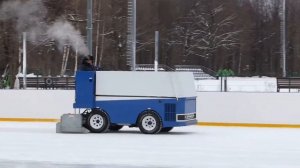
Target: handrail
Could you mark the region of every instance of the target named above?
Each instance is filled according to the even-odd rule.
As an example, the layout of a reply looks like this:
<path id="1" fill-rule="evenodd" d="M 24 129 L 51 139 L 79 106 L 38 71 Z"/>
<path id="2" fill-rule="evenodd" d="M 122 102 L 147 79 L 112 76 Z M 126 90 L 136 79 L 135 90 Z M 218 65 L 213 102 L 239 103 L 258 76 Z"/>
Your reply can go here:
<path id="1" fill-rule="evenodd" d="M 136 70 L 141 71 L 154 71 L 154 64 L 136 64 Z M 158 70 L 161 71 L 174 71 L 174 69 L 166 65 L 162 64 L 158 65 Z"/>
<path id="2" fill-rule="evenodd" d="M 173 67 L 168 66 L 163 64 L 160 64 L 158 67 L 158 71 L 184 71 L 193 72 L 195 80 L 196 79 L 207 79 L 216 78 L 216 72 L 210 69 L 200 65 L 176 65 Z M 154 64 L 137 64 L 136 66 L 136 70 L 139 71 L 154 71 Z"/>
<path id="3" fill-rule="evenodd" d="M 289 89 L 289 93 L 291 90 L 292 89 L 300 89 L 300 78 L 298 77 L 278 77 L 277 80 L 277 92 L 279 92 L 281 88 L 285 89 Z"/>
<path id="4" fill-rule="evenodd" d="M 26 84 L 28 88 L 45 89 L 75 89 L 75 78 L 73 77 L 40 77 L 36 76 L 38 77 L 27 77 Z M 23 78 L 19 77 L 18 79 L 19 79 L 20 88 L 22 88 L 24 87 Z"/>

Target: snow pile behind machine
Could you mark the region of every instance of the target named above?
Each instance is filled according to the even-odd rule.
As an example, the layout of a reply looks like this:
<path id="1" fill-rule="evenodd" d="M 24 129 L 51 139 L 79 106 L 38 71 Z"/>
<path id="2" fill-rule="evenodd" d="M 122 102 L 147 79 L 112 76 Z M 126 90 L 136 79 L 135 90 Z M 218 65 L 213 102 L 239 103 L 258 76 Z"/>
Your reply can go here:
<path id="1" fill-rule="evenodd" d="M 56 133 L 87 133 L 90 131 L 83 127 L 82 122 L 82 115 L 80 114 L 64 114 L 61 116 L 60 123 L 59 121 L 56 125 Z"/>

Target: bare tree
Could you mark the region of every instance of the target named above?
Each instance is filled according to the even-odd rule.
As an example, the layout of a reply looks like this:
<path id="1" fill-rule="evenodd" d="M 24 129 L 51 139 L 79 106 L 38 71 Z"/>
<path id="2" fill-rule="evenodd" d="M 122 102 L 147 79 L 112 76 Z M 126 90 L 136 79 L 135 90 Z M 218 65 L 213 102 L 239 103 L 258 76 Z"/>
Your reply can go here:
<path id="1" fill-rule="evenodd" d="M 173 45 L 180 45 L 182 49 L 182 53 L 185 58 L 184 59 L 185 63 L 191 57 L 196 56 L 201 58 L 205 60 L 209 60 L 210 67 L 213 68 L 215 58 L 216 54 L 219 50 L 231 50 L 239 45 L 238 34 L 242 31 L 233 29 L 233 26 L 235 16 L 233 15 L 224 16 L 224 5 L 222 4 L 216 7 L 210 9 L 198 1 L 190 12 L 186 16 L 179 19 L 174 28 L 171 32 L 171 36 L 170 43 Z"/>

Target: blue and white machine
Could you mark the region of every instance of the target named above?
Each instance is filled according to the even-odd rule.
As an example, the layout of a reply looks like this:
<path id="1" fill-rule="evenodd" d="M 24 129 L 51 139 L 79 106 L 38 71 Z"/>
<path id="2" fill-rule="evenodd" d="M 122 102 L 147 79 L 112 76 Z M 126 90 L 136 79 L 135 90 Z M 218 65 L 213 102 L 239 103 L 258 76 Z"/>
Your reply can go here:
<path id="1" fill-rule="evenodd" d="M 123 126 L 138 127 L 142 133 L 153 134 L 160 132 L 168 132 L 174 127 L 192 125 L 197 124 L 196 115 L 196 95 L 193 74 L 188 72 L 144 72 L 122 71 L 78 71 L 76 75 L 76 93 L 75 102 L 73 106 L 76 109 L 87 109 L 81 114 L 82 118 L 82 125 L 91 132 L 99 133 L 109 130 L 116 131 L 122 128 Z"/>

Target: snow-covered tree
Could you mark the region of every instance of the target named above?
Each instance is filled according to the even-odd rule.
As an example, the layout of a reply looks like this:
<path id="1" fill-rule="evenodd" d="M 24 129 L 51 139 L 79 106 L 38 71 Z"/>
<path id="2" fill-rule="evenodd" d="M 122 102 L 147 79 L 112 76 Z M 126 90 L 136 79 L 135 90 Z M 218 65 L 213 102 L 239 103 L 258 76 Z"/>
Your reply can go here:
<path id="1" fill-rule="evenodd" d="M 236 30 L 233 25 L 234 25 L 234 20 L 236 16 L 233 14 L 224 14 L 224 5 L 222 4 L 216 7 L 212 6 L 209 4 L 204 4 L 203 1 L 198 1 L 195 5 L 186 16 L 179 19 L 174 25 L 175 25 L 171 32 L 170 45 L 180 45 L 182 50 L 183 55 L 186 61 L 190 56 L 196 56 L 200 57 L 205 60 L 209 60 L 211 67 L 215 59 L 216 55 L 219 50 L 231 50 L 239 45 L 238 36 L 241 30 Z"/>

